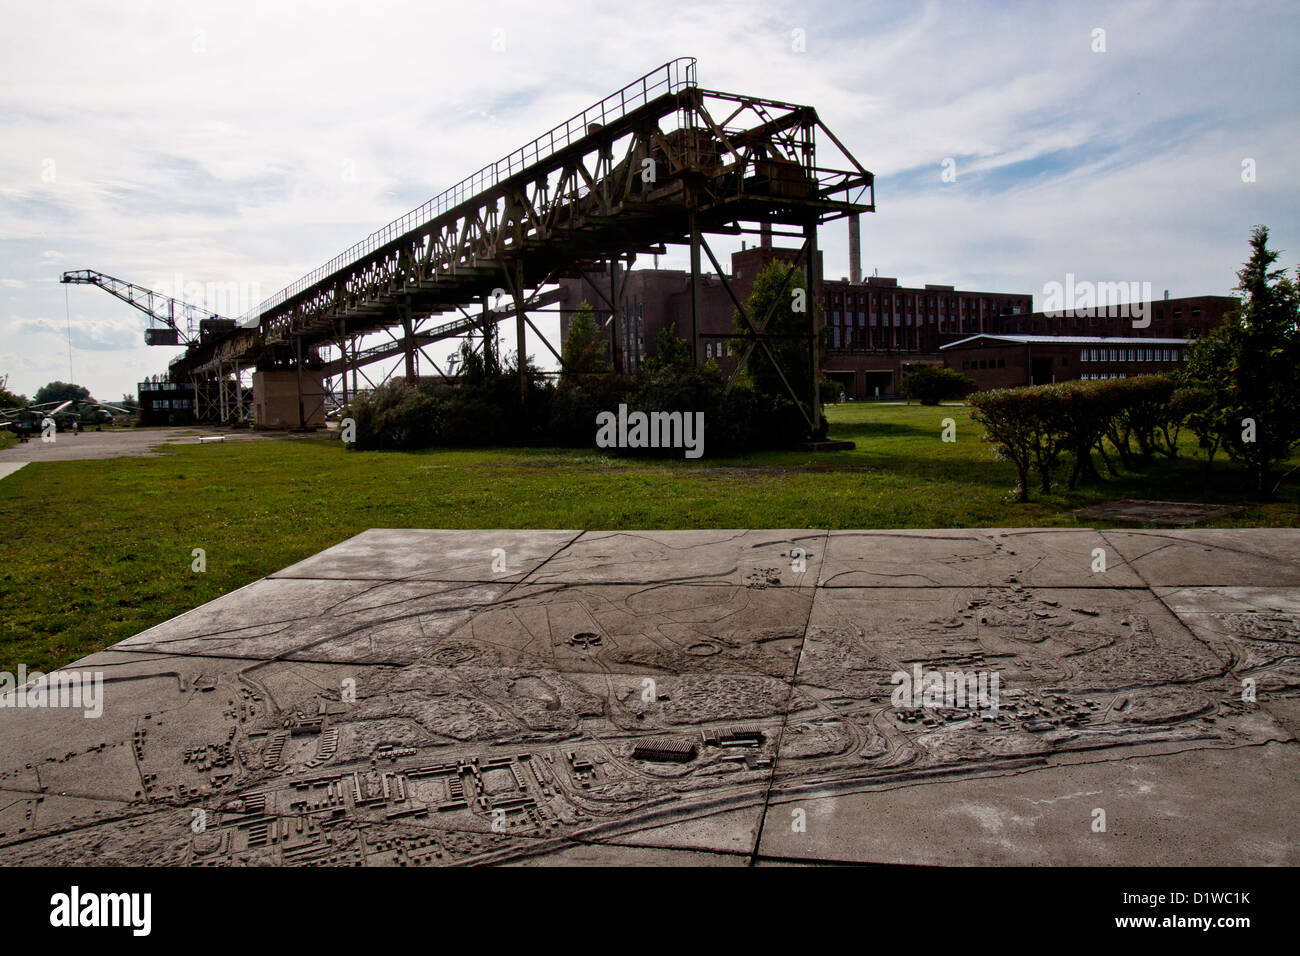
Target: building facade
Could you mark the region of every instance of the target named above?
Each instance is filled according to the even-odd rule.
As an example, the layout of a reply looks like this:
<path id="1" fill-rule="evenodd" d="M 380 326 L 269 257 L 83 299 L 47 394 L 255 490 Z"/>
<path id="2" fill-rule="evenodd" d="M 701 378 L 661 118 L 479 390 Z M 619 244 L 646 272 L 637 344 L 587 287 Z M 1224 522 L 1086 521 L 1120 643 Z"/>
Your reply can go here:
<path id="1" fill-rule="evenodd" d="M 1066 310 L 1060 313 L 1032 312 L 1025 314 L 1004 314 L 998 317 L 992 332 L 1013 334 L 1095 336 L 1147 338 L 1193 338 L 1219 326 L 1240 300 L 1231 296 L 1197 296 L 1154 300 L 1136 304 L 1137 308 L 1127 306 Z"/>
<path id="2" fill-rule="evenodd" d="M 979 390 L 1054 383 L 1073 380 L 1121 378 L 1176 370 L 1186 359 L 1190 339 L 1054 335 L 980 334 L 942 345 L 945 366 L 971 377 Z"/>
<path id="3" fill-rule="evenodd" d="M 982 389 L 1064 380 L 1141 374 L 1170 368 L 1185 360 L 1186 341 L 1219 326 L 1238 301 L 1229 295 L 1155 299 L 1135 307 L 1104 307 L 1058 313 L 1034 312 L 1032 294 L 959 290 L 950 285 L 900 286 L 895 278 L 872 276 L 859 281 L 823 279 L 820 302 L 827 343 L 822 372 L 853 399 L 897 396 L 903 368 L 913 363 L 943 365 L 969 374 Z M 688 339 L 691 327 L 691 279 L 685 270 L 632 270 L 618 315 L 610 316 L 608 273 L 561 280 L 561 335 L 567 335 L 568 317 L 585 301 L 593 307 L 607 343 L 607 358 L 616 370 L 632 375 L 654 351 L 659 330 L 669 326 Z M 704 354 L 729 374 L 736 364 L 725 348 L 733 333 L 734 304 L 718 274 L 707 274 L 701 279 L 701 332 Z M 732 254 L 729 281 L 741 301 L 748 299 L 759 271 L 771 260 L 795 261 L 798 251 L 765 242 Z"/>
<path id="4" fill-rule="evenodd" d="M 849 396 L 859 398 L 897 394 L 903 365 L 919 360 L 942 365 L 941 344 L 976 332 L 994 331 L 1000 314 L 1032 311 L 1032 295 L 960 291 L 951 286 L 901 287 L 896 279 L 872 276 L 856 284 L 847 280 L 824 281 L 820 300 L 822 321 L 827 330 L 828 346 L 824 362 L 824 375 L 838 381 Z M 670 325 L 685 339 L 691 327 L 690 274 L 683 270 L 645 269 L 630 272 L 623 304 L 612 318 L 605 300 L 609 295 L 609 272 L 561 280 L 561 336 L 567 335 L 568 318 L 584 301 L 592 306 L 607 342 L 607 358 L 616 369 L 631 375 L 653 353 L 659 330 Z M 706 274 L 701 281 L 701 333 L 705 358 L 714 360 L 726 373 L 734 369 L 735 359 L 727 354 L 726 341 L 733 333 L 734 304 L 717 274 Z M 737 297 L 745 302 L 761 269 L 771 260 L 794 262 L 798 250 L 763 245 L 732 253 L 729 280 Z"/>

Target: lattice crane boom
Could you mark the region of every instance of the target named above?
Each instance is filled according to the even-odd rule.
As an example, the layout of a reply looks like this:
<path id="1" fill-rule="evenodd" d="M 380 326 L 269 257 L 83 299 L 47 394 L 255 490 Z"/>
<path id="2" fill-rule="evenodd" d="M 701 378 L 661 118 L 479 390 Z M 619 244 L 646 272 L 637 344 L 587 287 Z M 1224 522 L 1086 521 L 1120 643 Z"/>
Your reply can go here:
<path id="1" fill-rule="evenodd" d="M 146 314 L 152 323 L 157 323 L 162 329 L 146 329 L 146 345 L 188 345 L 193 341 L 200 322 L 207 320 L 227 321 L 233 327 L 234 323 L 207 309 L 162 294 L 141 286 L 93 270 L 85 269 L 64 272 L 60 281 L 66 284 L 84 284 L 95 285 Z"/>

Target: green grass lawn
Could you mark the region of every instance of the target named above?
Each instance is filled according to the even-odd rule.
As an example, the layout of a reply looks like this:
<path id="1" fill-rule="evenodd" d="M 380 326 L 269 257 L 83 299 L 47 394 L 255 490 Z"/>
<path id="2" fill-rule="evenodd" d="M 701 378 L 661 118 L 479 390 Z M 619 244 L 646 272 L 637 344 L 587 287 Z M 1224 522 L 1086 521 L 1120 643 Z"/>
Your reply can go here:
<path id="1" fill-rule="evenodd" d="M 52 668 L 108 645 L 372 527 L 521 528 L 908 528 L 982 526 L 1080 526 L 1071 509 L 1127 497 L 1236 502 L 1241 473 L 1216 463 L 1214 486 L 1205 489 L 1201 463 L 1191 459 L 1191 436 L 1184 436 L 1185 457 L 1084 490 L 1014 503 L 1012 466 L 994 459 L 966 408 L 860 404 L 828 409 L 832 437 L 853 439 L 857 450 L 831 453 L 775 452 L 724 460 L 633 460 L 582 451 L 543 449 L 354 453 L 324 434 L 279 440 L 175 445 L 161 457 L 29 464 L 0 485 L 0 670 Z M 1300 496 L 1293 482 L 1274 504 L 1256 504 L 1208 524 L 1219 526 L 1298 525 Z M 955 444 L 940 441 L 941 420 L 949 416 L 958 424 Z M 207 573 L 191 572 L 192 549 L 206 550 Z"/>

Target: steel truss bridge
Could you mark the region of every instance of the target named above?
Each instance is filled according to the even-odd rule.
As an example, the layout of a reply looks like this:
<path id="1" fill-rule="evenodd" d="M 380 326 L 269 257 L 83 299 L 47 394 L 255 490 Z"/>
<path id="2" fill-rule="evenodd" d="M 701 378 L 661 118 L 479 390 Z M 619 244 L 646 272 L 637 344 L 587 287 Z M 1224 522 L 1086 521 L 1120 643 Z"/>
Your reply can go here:
<path id="1" fill-rule="evenodd" d="M 818 224 L 874 210 L 874 179 L 808 106 L 699 88 L 694 58 L 678 58 L 655 69 L 369 236 L 247 312 L 228 333 L 194 342 L 170 367 L 171 380 L 201 382 L 228 378 L 250 368 L 298 368 L 300 389 L 304 368 L 340 377 L 346 402 L 348 371 L 357 387 L 357 368 L 369 362 L 404 354 L 407 378 L 415 376 L 417 351 L 442 339 L 475 334 L 495 358 L 496 323 L 513 318 L 519 356 L 526 356 L 529 329 L 559 362 L 561 353 L 538 329 L 529 315 L 558 300 L 553 285 L 560 277 L 601 275 L 596 285 L 616 324 L 629 270 L 639 254 L 662 253 L 666 244 L 689 245 L 692 310 L 690 341 L 697 364 L 704 361 L 700 324 L 701 254 L 727 279 L 705 237 L 753 232 L 779 223 L 804 240 L 797 261 L 809 281 L 809 360 L 817 383 Z M 768 316 L 751 316 L 732 292 L 749 334 L 748 355 L 759 348 L 776 364 L 763 338 Z M 817 426 L 818 402 L 790 390 L 813 430 Z M 387 332 L 390 342 L 361 351 L 360 339 Z M 526 402 L 525 369 L 520 361 L 520 402 Z M 324 362 L 323 349 L 336 350 L 338 357 Z"/>

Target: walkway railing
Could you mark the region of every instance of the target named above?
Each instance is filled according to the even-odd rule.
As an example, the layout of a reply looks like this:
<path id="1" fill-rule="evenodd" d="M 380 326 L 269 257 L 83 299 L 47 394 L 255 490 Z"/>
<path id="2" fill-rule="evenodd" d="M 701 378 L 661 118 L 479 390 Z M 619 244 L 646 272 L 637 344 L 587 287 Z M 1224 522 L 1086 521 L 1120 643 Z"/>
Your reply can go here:
<path id="1" fill-rule="evenodd" d="M 653 70 L 498 161 L 486 166 L 409 213 L 383 227 L 242 315 L 238 323 L 244 325 L 343 268 L 356 262 L 395 239 L 432 220 L 526 168 L 541 161 L 586 135 L 592 123 L 608 124 L 660 96 L 696 86 L 696 58 L 685 57 L 675 59 Z"/>

